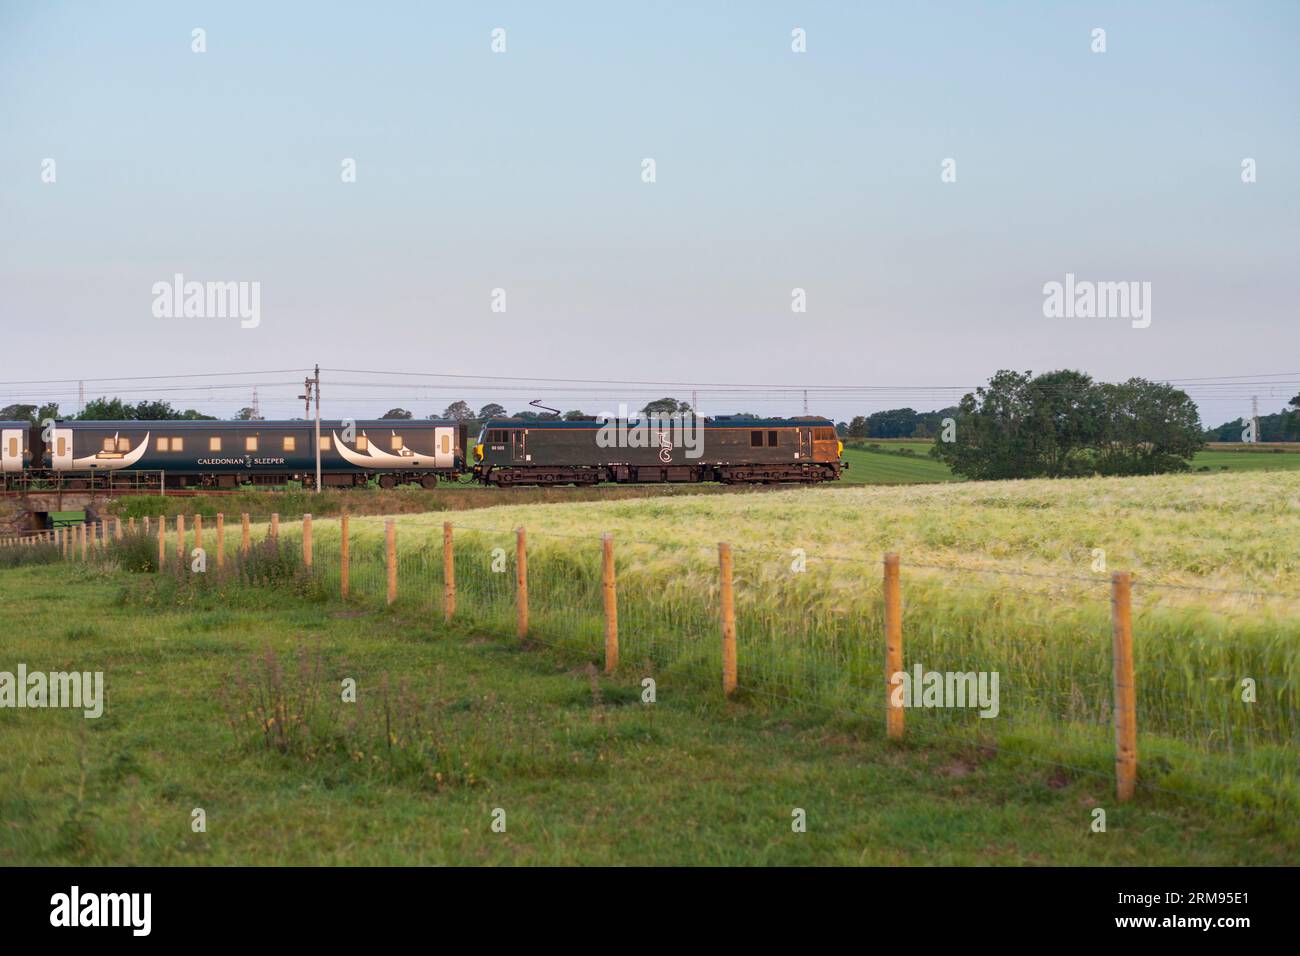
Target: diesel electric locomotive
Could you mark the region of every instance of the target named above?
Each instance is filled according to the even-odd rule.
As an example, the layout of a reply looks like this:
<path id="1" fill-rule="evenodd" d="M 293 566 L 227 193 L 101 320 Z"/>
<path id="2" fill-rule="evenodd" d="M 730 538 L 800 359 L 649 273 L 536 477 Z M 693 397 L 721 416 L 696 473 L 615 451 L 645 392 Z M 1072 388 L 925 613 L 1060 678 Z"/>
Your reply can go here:
<path id="1" fill-rule="evenodd" d="M 787 482 L 812 483 L 838 479 L 846 463 L 841 461 L 843 446 L 837 438 L 833 423 L 823 418 L 778 419 L 707 418 L 684 422 L 680 419 L 665 420 L 524 421 L 494 418 L 485 424 L 474 447 L 473 475 L 481 482 L 495 486 L 665 482 L 780 483 Z"/>

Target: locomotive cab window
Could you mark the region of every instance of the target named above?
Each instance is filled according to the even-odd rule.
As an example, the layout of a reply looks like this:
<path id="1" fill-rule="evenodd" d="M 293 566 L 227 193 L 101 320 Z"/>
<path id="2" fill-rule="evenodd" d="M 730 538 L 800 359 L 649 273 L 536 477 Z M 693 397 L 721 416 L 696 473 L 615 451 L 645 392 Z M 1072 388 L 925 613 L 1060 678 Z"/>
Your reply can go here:
<path id="1" fill-rule="evenodd" d="M 763 447 L 763 435 L 762 431 L 751 431 L 751 447 Z"/>
<path id="2" fill-rule="evenodd" d="M 768 445 L 774 447 L 778 445 L 779 435 L 778 431 L 773 430 L 768 432 Z"/>
<path id="3" fill-rule="evenodd" d="M 285 436 L 283 439 L 283 450 L 287 452 L 296 450 L 296 436 Z"/>

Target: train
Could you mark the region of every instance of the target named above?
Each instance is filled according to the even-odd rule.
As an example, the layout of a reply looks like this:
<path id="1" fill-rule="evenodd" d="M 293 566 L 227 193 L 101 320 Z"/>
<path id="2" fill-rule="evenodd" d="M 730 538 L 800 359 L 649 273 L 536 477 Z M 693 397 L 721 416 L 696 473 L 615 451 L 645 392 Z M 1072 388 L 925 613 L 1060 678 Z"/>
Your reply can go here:
<path id="1" fill-rule="evenodd" d="M 832 421 L 814 416 L 795 419 L 695 418 L 689 416 L 666 419 L 601 419 L 572 421 L 499 418 L 487 420 L 471 444 L 466 422 L 447 419 L 322 420 L 319 426 L 320 483 L 324 487 L 347 488 L 376 482 L 385 489 L 410 484 L 432 489 L 442 482 L 476 482 L 497 487 L 629 483 L 817 483 L 838 479 L 846 465 Z M 0 470 L 7 490 L 34 487 L 53 478 L 68 490 L 125 487 L 134 481 L 167 488 L 234 489 L 245 486 L 279 486 L 293 481 L 312 488 L 316 483 L 317 430 L 315 421 L 225 421 L 201 420 L 107 421 L 58 420 L 42 426 L 19 421 L 0 421 Z"/>

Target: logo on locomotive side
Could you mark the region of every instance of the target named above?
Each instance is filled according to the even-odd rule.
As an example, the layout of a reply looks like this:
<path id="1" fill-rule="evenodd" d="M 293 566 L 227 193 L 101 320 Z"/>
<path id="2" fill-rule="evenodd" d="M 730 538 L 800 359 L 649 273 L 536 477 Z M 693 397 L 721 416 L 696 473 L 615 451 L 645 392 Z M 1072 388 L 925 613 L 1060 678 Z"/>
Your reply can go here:
<path id="1" fill-rule="evenodd" d="M 671 464 L 673 448 L 683 448 L 687 459 L 699 459 L 703 454 L 703 419 L 692 411 L 667 414 L 653 414 L 631 417 L 627 405 L 620 403 L 617 416 L 602 412 L 605 423 L 597 432 L 596 443 L 599 448 L 658 448 L 659 461 Z"/>

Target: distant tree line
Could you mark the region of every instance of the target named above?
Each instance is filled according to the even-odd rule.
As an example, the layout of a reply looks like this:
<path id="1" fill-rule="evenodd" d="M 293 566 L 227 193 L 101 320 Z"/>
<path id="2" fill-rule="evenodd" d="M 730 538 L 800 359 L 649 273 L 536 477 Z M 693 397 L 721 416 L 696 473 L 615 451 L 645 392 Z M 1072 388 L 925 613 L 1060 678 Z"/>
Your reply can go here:
<path id="1" fill-rule="evenodd" d="M 1094 382 L 1090 376 L 1075 370 L 1061 370 L 1037 375 L 1004 370 L 994 375 L 987 385 L 964 397 L 956 409 L 953 441 L 936 441 L 930 455 L 948 464 L 955 473 L 974 479 L 999 479 L 1093 475 L 1136 475 L 1188 470 L 1193 455 L 1205 444 L 1196 406 L 1185 392 L 1172 386 L 1137 378 L 1115 384 Z"/>
<path id="2" fill-rule="evenodd" d="M 1264 442 L 1300 441 L 1300 393 L 1294 397 L 1288 403 L 1294 410 L 1284 409 L 1275 413 L 1259 416 L 1259 428 L 1254 440 Z M 1207 430 L 1204 434 L 1207 441 L 1218 442 L 1241 442 L 1248 422 L 1241 418 Z"/>
<path id="3" fill-rule="evenodd" d="M 142 401 L 132 405 L 117 398 L 101 397 L 88 402 L 80 413 L 73 415 L 61 415 L 57 402 L 44 405 L 17 403 L 0 409 L 0 419 L 38 423 L 47 419 L 95 421 L 215 420 L 215 416 L 205 415 L 193 409 L 177 410 L 166 401 Z"/>

